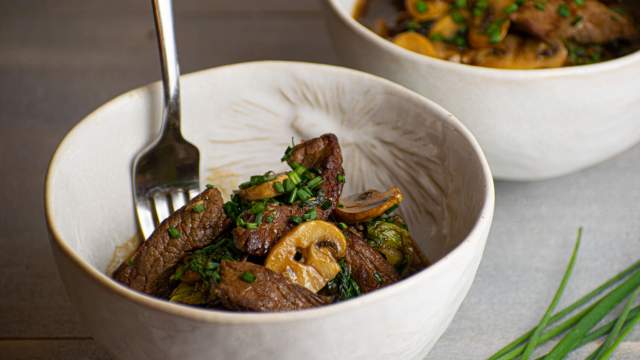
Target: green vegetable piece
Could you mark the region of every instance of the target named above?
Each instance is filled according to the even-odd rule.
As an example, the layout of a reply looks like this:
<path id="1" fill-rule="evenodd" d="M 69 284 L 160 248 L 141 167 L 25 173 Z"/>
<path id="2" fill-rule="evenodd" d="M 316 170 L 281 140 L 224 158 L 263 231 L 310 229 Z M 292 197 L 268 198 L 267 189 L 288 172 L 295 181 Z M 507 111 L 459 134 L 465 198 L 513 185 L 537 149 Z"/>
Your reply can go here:
<path id="1" fill-rule="evenodd" d="M 419 13 L 424 13 L 428 10 L 428 6 L 426 2 L 422 0 L 418 0 L 416 3 L 416 9 L 418 12 Z"/>
<path id="2" fill-rule="evenodd" d="M 338 300 L 342 301 L 350 299 L 358 296 L 362 293 L 358 285 L 352 277 L 351 273 L 351 269 L 349 265 L 347 265 L 343 258 L 338 261 L 341 268 L 341 271 L 337 274 L 335 278 L 330 281 L 326 286 L 329 291 L 336 294 Z"/>
<path id="3" fill-rule="evenodd" d="M 248 272 L 243 272 L 240 277 L 244 282 L 251 283 L 255 282 L 256 278 L 256 276 L 250 272 L 246 271 Z"/>
<path id="4" fill-rule="evenodd" d="M 274 219 L 274 216 L 272 215 L 270 215 L 266 217 L 265 220 L 268 223 L 272 223 Z"/>
<path id="5" fill-rule="evenodd" d="M 293 189 L 293 190 L 290 194 L 289 199 L 288 197 L 288 202 L 289 204 L 293 204 L 295 201 L 297 197 L 297 193 L 298 189 Z"/>
<path id="6" fill-rule="evenodd" d="M 315 220 L 317 217 L 317 210 L 314 208 L 313 208 L 303 215 L 303 219 L 306 221 Z"/>
<path id="7" fill-rule="evenodd" d="M 569 17 L 571 14 L 571 12 L 567 4 L 563 3 L 562 3 L 558 6 L 557 10 L 559 15 L 563 17 Z"/>
<path id="8" fill-rule="evenodd" d="M 465 0 L 455 0 L 454 5 L 455 7 L 460 9 L 461 8 L 466 8 L 467 4 L 467 1 Z"/>
<path id="9" fill-rule="evenodd" d="M 346 179 L 344 175 L 342 174 L 338 174 L 337 177 L 337 181 L 340 183 L 345 183 L 346 181 Z"/>
<path id="10" fill-rule="evenodd" d="M 321 185 L 323 183 L 323 179 L 320 177 L 315 177 L 307 183 L 307 187 L 310 189 L 314 189 Z"/>
<path id="11" fill-rule="evenodd" d="M 282 182 L 276 182 L 273 184 L 273 188 L 277 193 L 281 193 L 280 194 L 285 192 L 285 190 L 284 186 Z"/>
<path id="12" fill-rule="evenodd" d="M 252 223 L 246 223 L 245 227 L 250 230 L 254 230 L 258 228 L 258 224 L 254 222 L 250 222 Z"/>
<path id="13" fill-rule="evenodd" d="M 531 355 L 537 346 L 543 331 L 545 330 L 549 322 L 556 307 L 560 300 L 573 271 L 575 264 L 581 241 L 582 233 L 582 228 L 579 228 L 574 248 L 565 272 L 558 288 L 551 302 L 537 327 L 536 328 L 528 343 L 522 356 L 522 360 L 528 360 Z"/>
<path id="14" fill-rule="evenodd" d="M 177 228 L 173 227 L 169 227 L 168 229 L 168 233 L 170 237 L 171 238 L 176 239 L 181 237 L 181 233 L 180 232 Z"/>
<path id="15" fill-rule="evenodd" d="M 294 171 L 287 173 L 287 175 L 289 180 L 295 185 L 296 185 L 300 184 L 302 180 L 298 174 Z"/>
<path id="16" fill-rule="evenodd" d="M 512 3 L 504 9 L 504 12 L 507 14 L 511 14 L 517 11 L 519 7 L 519 5 L 515 3 Z"/>
<path id="17" fill-rule="evenodd" d="M 294 190 L 295 189 L 295 185 L 288 177 L 284 182 L 284 192 L 288 193 Z"/>
<path id="18" fill-rule="evenodd" d="M 640 313 L 636 315 L 627 323 L 626 323 L 620 334 L 607 350 L 597 359 L 599 360 L 608 360 L 612 355 L 623 340 L 632 332 L 634 328 L 640 321 Z"/>
<path id="19" fill-rule="evenodd" d="M 192 211 L 196 213 L 201 213 L 205 211 L 205 205 L 202 203 L 197 203 L 192 207 Z"/>
<path id="20" fill-rule="evenodd" d="M 169 298 L 169 301 L 179 303 L 193 305 L 200 305 L 206 303 L 206 288 L 197 285 L 193 285 L 182 282 L 174 289 Z"/>
<path id="21" fill-rule="evenodd" d="M 579 6 L 581 6 L 585 5 L 585 0 L 574 0 L 574 3 Z"/>
<path id="22" fill-rule="evenodd" d="M 289 219 L 292 223 L 299 224 L 303 222 L 303 218 L 299 216 L 291 216 Z"/>
<path id="23" fill-rule="evenodd" d="M 349 227 L 343 222 L 339 222 L 341 223 L 338 223 L 339 228 L 343 230 L 345 230 Z"/>
<path id="24" fill-rule="evenodd" d="M 216 187 L 212 184 L 206 184 L 206 188 L 208 189 L 212 189 Z"/>

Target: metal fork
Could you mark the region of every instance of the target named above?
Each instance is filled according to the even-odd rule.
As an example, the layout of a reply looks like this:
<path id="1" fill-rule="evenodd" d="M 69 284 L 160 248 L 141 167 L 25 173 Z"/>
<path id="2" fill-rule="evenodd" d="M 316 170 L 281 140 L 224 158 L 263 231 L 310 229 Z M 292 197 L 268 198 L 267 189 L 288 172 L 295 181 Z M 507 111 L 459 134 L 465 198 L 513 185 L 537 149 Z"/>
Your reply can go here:
<path id="1" fill-rule="evenodd" d="M 149 237 L 157 225 L 169 216 L 171 212 L 180 208 L 190 199 L 198 194 L 200 188 L 199 179 L 199 150 L 183 138 L 180 128 L 181 119 L 180 102 L 179 69 L 175 40 L 171 0 L 152 0 L 152 4 L 160 52 L 164 95 L 163 124 L 159 136 L 136 156 L 133 165 L 133 181 L 134 203 L 140 230 L 145 239 Z"/>

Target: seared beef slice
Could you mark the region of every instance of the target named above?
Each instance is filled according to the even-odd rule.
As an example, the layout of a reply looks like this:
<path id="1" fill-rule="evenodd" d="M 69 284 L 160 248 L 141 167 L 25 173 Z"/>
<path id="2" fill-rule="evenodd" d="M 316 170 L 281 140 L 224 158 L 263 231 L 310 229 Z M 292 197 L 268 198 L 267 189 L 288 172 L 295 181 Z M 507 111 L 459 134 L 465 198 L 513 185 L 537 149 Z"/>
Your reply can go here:
<path id="1" fill-rule="evenodd" d="M 326 220 L 337 204 L 344 184 L 338 181 L 338 175 L 344 175 L 341 151 L 337 137 L 333 134 L 327 134 L 304 142 L 294 147 L 290 157 L 289 161 L 301 164 L 307 168 L 314 168 L 320 171 L 323 182 L 320 189 L 326 200 L 331 200 L 331 206 L 325 209 L 316 206 L 318 220 Z M 233 233 L 236 246 L 240 249 L 254 256 L 265 256 L 271 247 L 287 232 L 293 227 L 288 218 L 292 216 L 301 216 L 312 208 L 295 204 L 293 205 L 281 205 L 271 206 L 265 211 L 264 218 L 272 216 L 274 220 L 270 223 L 264 222 L 255 229 L 248 229 L 241 227 L 235 228 Z M 251 222 L 250 218 L 244 219 Z"/>
<path id="2" fill-rule="evenodd" d="M 223 261 L 220 268 L 221 274 L 221 283 L 212 285 L 212 298 L 219 300 L 225 308 L 232 310 L 263 312 L 280 311 L 290 311 L 314 307 L 326 304 L 326 300 L 307 289 L 291 282 L 283 276 L 260 265 L 249 262 Z M 245 273 L 249 273 L 248 278 L 253 280 L 242 279 Z"/>
<path id="3" fill-rule="evenodd" d="M 542 9 L 535 1 L 526 1 L 516 12 L 511 15 L 511 19 L 516 27 L 521 30 L 537 37 L 548 40 L 554 39 L 565 40 L 574 40 L 580 43 L 588 44 L 595 43 L 605 43 L 620 39 L 631 39 L 638 36 L 638 32 L 630 18 L 615 12 L 604 4 L 596 0 L 586 0 L 582 6 L 571 1 L 559 0 L 548 0 Z M 570 8 L 571 16 L 562 16 L 558 9 L 561 5 Z"/>
<path id="4" fill-rule="evenodd" d="M 399 280 L 399 276 L 393 266 L 387 262 L 383 255 L 374 249 L 358 234 L 353 230 L 346 231 L 348 245 L 346 257 L 346 263 L 351 269 L 351 274 L 363 293 L 369 292 L 393 283 Z"/>
<path id="5" fill-rule="evenodd" d="M 147 241 L 142 243 L 129 260 L 124 262 L 114 273 L 113 277 L 118 281 L 138 291 L 159 296 L 168 296 L 168 280 L 178 262 L 189 252 L 207 245 L 220 235 L 230 223 L 223 210 L 223 202 L 220 192 L 216 189 L 207 189 L 182 208 L 175 212 L 159 225 Z M 169 232 L 169 228 L 175 228 L 174 237 Z M 199 211 L 203 205 L 205 211 Z"/>

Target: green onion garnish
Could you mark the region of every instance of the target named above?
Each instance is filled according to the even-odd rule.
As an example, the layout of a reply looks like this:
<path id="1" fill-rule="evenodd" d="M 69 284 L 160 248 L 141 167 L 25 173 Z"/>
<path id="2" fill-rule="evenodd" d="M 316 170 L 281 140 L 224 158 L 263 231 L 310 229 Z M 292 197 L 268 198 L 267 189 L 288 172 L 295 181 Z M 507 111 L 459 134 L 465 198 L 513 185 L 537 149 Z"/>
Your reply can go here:
<path id="1" fill-rule="evenodd" d="M 175 239 L 180 237 L 181 235 L 180 231 L 176 228 L 174 227 L 169 227 L 168 229 L 168 233 L 170 237 L 171 238 Z"/>
<path id="2" fill-rule="evenodd" d="M 295 202 L 297 195 L 298 188 L 294 188 L 292 192 L 291 191 L 290 195 L 288 199 L 288 203 L 290 204 L 293 204 Z"/>
<path id="3" fill-rule="evenodd" d="M 465 19 L 463 15 L 459 12 L 457 11 L 453 11 L 452 13 L 451 11 L 451 16 L 452 20 L 456 23 L 461 24 L 465 23 Z"/>
<path id="4" fill-rule="evenodd" d="M 457 8 L 465 8 L 467 5 L 467 1 L 465 0 L 455 0 L 454 5 Z"/>
<path id="5" fill-rule="evenodd" d="M 605 342 L 592 354 L 594 359 L 606 359 L 605 355 L 617 340 L 630 313 L 636 300 L 637 300 L 640 295 L 640 286 L 632 295 L 627 302 L 621 314 L 618 318 L 613 328 L 607 338 Z"/>
<path id="6" fill-rule="evenodd" d="M 339 228 L 343 230 L 346 230 L 348 228 L 347 224 L 343 223 L 345 222 L 341 222 L 339 223 L 338 224 Z"/>
<path id="7" fill-rule="evenodd" d="M 312 179 L 307 183 L 307 187 L 311 189 L 314 189 L 319 186 L 323 183 L 323 179 L 320 177 L 316 177 Z"/>
<path id="8" fill-rule="evenodd" d="M 559 5 L 557 10 L 559 15 L 563 17 L 569 17 L 571 14 L 571 12 L 567 4 L 563 3 Z"/>
<path id="9" fill-rule="evenodd" d="M 513 3 L 511 4 L 505 8 L 504 7 L 504 12 L 507 14 L 511 14 L 518 10 L 519 6 L 517 5 L 519 4 Z"/>
<path id="10" fill-rule="evenodd" d="M 208 189 L 212 189 L 216 187 L 212 184 L 206 184 L 206 188 Z"/>
<path id="11" fill-rule="evenodd" d="M 288 177 L 288 179 L 295 185 L 299 184 L 302 181 L 299 175 L 294 171 L 287 173 Z"/>
<path id="12" fill-rule="evenodd" d="M 303 215 L 303 219 L 307 221 L 314 220 L 317 218 L 317 210 L 314 208 L 312 209 Z"/>
<path id="13" fill-rule="evenodd" d="M 574 0 L 574 2 L 575 4 L 580 6 L 585 5 L 585 0 Z"/>
<path id="14" fill-rule="evenodd" d="M 299 224 L 303 222 L 303 218 L 299 216 L 291 216 L 289 219 L 292 223 Z"/>
<path id="15" fill-rule="evenodd" d="M 273 185 L 273 189 L 278 193 L 284 193 L 285 191 L 285 189 L 282 182 L 275 182 Z"/>
<path id="16" fill-rule="evenodd" d="M 341 174 L 338 174 L 337 177 L 337 181 L 340 183 L 345 183 L 346 181 L 345 175 Z"/>
<path id="17" fill-rule="evenodd" d="M 250 230 L 254 230 L 258 228 L 258 224 L 254 222 L 250 222 L 252 223 L 246 223 L 245 227 Z"/>
<path id="18" fill-rule="evenodd" d="M 265 219 L 266 222 L 268 223 L 272 223 L 274 219 L 274 216 L 272 215 L 268 215 Z"/>
<path id="19" fill-rule="evenodd" d="M 196 213 L 201 213 L 205 211 L 205 207 L 203 203 L 197 203 L 192 207 L 192 211 Z"/>
<path id="20" fill-rule="evenodd" d="M 295 188 L 295 184 L 288 178 L 286 179 L 285 179 L 283 184 L 284 190 L 284 192 L 288 192 L 286 193 L 293 191 Z"/>
<path id="21" fill-rule="evenodd" d="M 418 12 L 419 13 L 425 13 L 428 9 L 427 3 L 422 0 L 418 0 L 415 5 Z"/>
<path id="22" fill-rule="evenodd" d="M 256 276 L 250 272 L 243 272 L 240 277 L 244 282 L 251 283 L 255 282 L 256 278 Z"/>
<path id="23" fill-rule="evenodd" d="M 528 343 L 522 356 L 522 360 L 528 360 L 531 355 L 538 345 L 542 333 L 546 328 L 556 307 L 560 300 L 573 271 L 581 241 L 582 232 L 582 228 L 579 228 L 574 248 L 565 272 L 558 288 L 551 302 L 541 320 L 539 324 L 536 328 Z"/>

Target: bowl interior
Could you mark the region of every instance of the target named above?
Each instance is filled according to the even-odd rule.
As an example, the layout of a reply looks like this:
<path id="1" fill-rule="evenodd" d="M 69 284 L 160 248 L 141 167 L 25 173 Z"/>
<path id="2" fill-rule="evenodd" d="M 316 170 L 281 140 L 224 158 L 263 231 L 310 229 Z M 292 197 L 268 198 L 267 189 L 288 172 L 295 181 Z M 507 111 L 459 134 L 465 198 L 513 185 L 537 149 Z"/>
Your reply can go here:
<path id="1" fill-rule="evenodd" d="M 337 133 L 342 147 L 347 181 L 344 194 L 398 185 L 406 195 L 401 210 L 416 240 L 430 260 L 437 261 L 461 243 L 477 222 L 489 194 L 486 164 L 475 142 L 453 116 L 431 102 L 392 83 L 363 73 L 327 66 L 296 63 L 260 62 L 228 66 L 192 74 L 183 78 L 183 133 L 200 148 L 202 184 L 214 183 L 226 194 L 251 175 L 286 168 L 278 161 L 293 137 L 297 141 L 329 132 Z M 131 166 L 134 155 L 150 141 L 159 128 L 161 101 L 160 86 L 155 84 L 128 93 L 106 104 L 80 123 L 63 141 L 52 161 L 47 186 L 47 202 L 50 224 L 64 242 L 83 260 L 103 273 L 107 273 L 116 249 L 120 246 L 121 256 L 130 250 L 136 230 L 131 190 Z"/>

